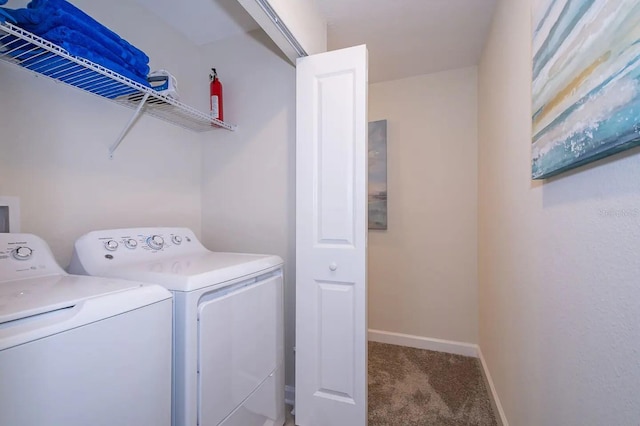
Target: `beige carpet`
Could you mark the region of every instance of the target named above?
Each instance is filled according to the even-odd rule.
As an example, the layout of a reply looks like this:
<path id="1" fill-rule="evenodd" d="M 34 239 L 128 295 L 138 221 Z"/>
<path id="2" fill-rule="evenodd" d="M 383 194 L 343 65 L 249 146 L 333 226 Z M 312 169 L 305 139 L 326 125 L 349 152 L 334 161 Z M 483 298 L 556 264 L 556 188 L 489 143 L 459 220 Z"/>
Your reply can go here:
<path id="1" fill-rule="evenodd" d="M 482 377 L 478 360 L 475 358 L 372 342 L 369 342 L 368 373 L 369 410 L 367 426 L 492 426 L 497 425 Z M 296 423 L 290 412 L 292 407 L 287 406 L 287 421 L 284 426 L 292 426 Z"/>
<path id="2" fill-rule="evenodd" d="M 484 385 L 478 360 L 474 358 L 373 342 L 369 342 L 369 358 L 368 377 L 369 405 L 368 426 L 468 426 L 488 426 L 497 425 L 487 391 Z"/>

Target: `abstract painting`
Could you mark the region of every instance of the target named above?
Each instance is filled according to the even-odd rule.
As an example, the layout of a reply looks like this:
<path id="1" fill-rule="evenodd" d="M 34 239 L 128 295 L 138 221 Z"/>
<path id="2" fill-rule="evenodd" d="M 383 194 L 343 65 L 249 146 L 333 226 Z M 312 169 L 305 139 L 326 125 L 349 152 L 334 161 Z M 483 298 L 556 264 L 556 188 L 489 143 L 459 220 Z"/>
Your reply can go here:
<path id="1" fill-rule="evenodd" d="M 532 45 L 533 62 L 532 73 L 532 178 L 537 179 L 546 178 L 640 144 L 640 2 L 636 0 L 533 0 Z"/>
<path id="2" fill-rule="evenodd" d="M 368 141 L 369 141 L 368 154 L 368 229 L 387 230 L 387 120 L 380 120 L 368 123 Z"/>

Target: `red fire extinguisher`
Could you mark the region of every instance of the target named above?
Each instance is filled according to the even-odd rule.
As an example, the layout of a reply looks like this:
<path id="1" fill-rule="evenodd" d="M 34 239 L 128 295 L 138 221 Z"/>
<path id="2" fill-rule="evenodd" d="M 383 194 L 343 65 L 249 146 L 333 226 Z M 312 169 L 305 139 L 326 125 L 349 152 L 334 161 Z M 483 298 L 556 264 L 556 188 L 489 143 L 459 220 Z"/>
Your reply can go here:
<path id="1" fill-rule="evenodd" d="M 218 80 L 216 69 L 212 68 L 213 74 L 210 74 L 210 105 L 211 113 L 212 117 L 223 121 L 223 90 L 222 85 L 219 79 Z"/>

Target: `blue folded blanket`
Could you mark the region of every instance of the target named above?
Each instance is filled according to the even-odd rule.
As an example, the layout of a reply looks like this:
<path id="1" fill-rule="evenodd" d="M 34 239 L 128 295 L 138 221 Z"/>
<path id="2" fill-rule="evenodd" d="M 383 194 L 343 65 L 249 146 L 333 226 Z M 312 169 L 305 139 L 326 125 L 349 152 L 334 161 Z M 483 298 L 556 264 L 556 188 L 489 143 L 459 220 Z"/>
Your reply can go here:
<path id="1" fill-rule="evenodd" d="M 76 46 L 85 48 L 85 50 L 93 53 L 93 57 L 100 56 L 127 69 L 132 73 L 145 80 L 149 72 L 149 67 L 147 62 L 140 62 L 139 58 L 135 57 L 129 52 L 118 48 L 119 45 L 110 40 L 106 40 L 102 43 L 98 43 L 92 37 L 86 37 L 83 33 L 66 27 L 61 26 L 55 27 L 41 35 L 41 37 L 64 48 L 72 54 L 79 56 L 86 57 L 72 52 L 66 46 Z M 71 49 L 77 52 L 77 49 Z"/>
<path id="2" fill-rule="evenodd" d="M 137 75 L 136 81 L 144 80 L 146 85 L 146 76 L 149 71 L 148 64 L 149 60 L 148 56 L 96 21 L 88 15 L 65 0 L 32 0 L 24 9 L 1 9 L 17 22 L 17 25 L 56 44 L 60 45 L 66 42 L 67 46 L 82 47 L 82 49 L 73 49 L 76 53 L 69 52 L 106 66 L 106 62 L 97 59 L 100 57 L 129 71 L 127 74 Z M 78 55 L 78 51 L 82 51 L 86 55 Z M 87 52 L 91 52 L 91 58 L 86 56 Z"/>
<path id="3" fill-rule="evenodd" d="M 133 46 L 117 34 L 107 28 L 79 9 L 74 6 L 66 0 L 32 0 L 26 7 L 47 17 L 40 25 L 49 28 L 62 25 L 88 34 L 94 31 L 99 33 L 101 39 L 109 39 L 119 44 L 125 49 L 130 50 L 132 55 L 141 57 L 142 62 L 148 63 L 149 59 L 146 54 Z M 77 24 L 78 28 L 73 27 Z"/>

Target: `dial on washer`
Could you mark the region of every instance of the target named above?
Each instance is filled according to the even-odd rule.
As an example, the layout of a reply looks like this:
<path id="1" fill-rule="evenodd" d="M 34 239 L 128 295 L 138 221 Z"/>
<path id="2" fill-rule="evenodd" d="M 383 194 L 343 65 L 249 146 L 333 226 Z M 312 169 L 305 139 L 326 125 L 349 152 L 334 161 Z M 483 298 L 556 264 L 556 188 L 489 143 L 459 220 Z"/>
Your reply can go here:
<path id="1" fill-rule="evenodd" d="M 125 246 L 130 249 L 134 249 L 136 248 L 138 243 L 137 242 L 135 239 L 129 238 L 131 239 L 126 239 L 124 243 L 125 243 Z"/>
<path id="2" fill-rule="evenodd" d="M 21 246 L 12 251 L 12 257 L 17 260 L 28 260 L 31 256 L 33 252 L 34 251 L 30 248 L 25 246 Z"/>
<path id="3" fill-rule="evenodd" d="M 115 251 L 118 247 L 118 242 L 114 240 L 109 240 L 105 242 L 105 248 L 110 251 Z"/>
<path id="4" fill-rule="evenodd" d="M 146 241 L 149 247 L 154 250 L 159 250 L 163 248 L 164 244 L 164 239 L 160 236 L 158 235 L 154 235 L 149 237 Z"/>

